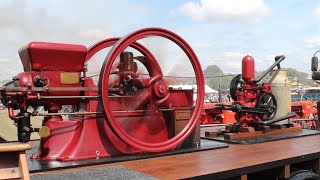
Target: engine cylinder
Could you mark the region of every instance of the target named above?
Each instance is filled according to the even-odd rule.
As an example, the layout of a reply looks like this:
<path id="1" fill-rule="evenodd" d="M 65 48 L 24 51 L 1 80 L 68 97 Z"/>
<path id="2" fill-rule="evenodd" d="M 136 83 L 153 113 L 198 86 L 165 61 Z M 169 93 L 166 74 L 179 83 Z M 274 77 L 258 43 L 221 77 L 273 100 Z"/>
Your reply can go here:
<path id="1" fill-rule="evenodd" d="M 252 56 L 246 55 L 248 56 L 245 56 L 242 60 L 242 78 L 245 82 L 247 84 L 251 84 L 254 79 L 254 70 L 255 72 L 254 65 L 254 60 Z"/>

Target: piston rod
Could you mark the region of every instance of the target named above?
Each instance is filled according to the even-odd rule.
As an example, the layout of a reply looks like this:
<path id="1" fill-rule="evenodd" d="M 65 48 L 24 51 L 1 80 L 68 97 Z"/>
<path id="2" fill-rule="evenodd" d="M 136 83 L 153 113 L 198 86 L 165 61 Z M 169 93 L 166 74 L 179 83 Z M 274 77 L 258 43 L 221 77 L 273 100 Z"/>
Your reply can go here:
<path id="1" fill-rule="evenodd" d="M 98 114 L 102 114 L 102 112 L 72 112 L 68 113 L 36 113 L 32 115 L 35 116 L 48 116 L 63 115 L 85 115 Z"/>
<path id="2" fill-rule="evenodd" d="M 77 98 L 82 99 L 89 99 L 94 98 L 98 98 L 101 96 L 43 96 L 39 99 L 60 99 L 58 98 L 67 99 L 79 99 Z"/>

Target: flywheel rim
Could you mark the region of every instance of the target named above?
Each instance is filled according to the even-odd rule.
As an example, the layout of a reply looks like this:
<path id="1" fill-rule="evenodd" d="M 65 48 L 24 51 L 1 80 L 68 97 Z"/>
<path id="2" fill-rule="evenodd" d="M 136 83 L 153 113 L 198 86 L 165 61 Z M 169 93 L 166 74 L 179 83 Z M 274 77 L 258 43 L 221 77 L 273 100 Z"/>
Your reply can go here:
<path id="1" fill-rule="evenodd" d="M 99 81 L 99 92 L 104 109 L 103 113 L 108 120 L 109 124 L 119 137 L 128 144 L 133 147 L 147 152 L 159 152 L 164 151 L 175 148 L 175 147 L 183 142 L 193 131 L 196 125 L 201 112 L 202 107 L 204 99 L 204 79 L 202 70 L 198 59 L 196 55 L 192 49 L 186 41 L 176 34 L 168 30 L 160 28 L 146 28 L 134 32 L 125 36 L 118 41 L 112 48 L 109 52 L 105 60 L 101 69 Z M 142 39 L 151 36 L 159 36 L 170 40 L 176 44 L 185 52 L 189 59 L 194 69 L 195 74 L 197 83 L 197 98 L 194 110 L 190 119 L 188 123 L 185 127 L 179 134 L 172 138 L 166 141 L 158 143 L 148 143 L 140 141 L 131 137 L 125 132 L 122 129 L 116 121 L 109 106 L 109 105 L 108 92 L 104 91 L 104 89 L 108 89 L 108 82 L 109 72 L 111 71 L 111 67 L 115 60 L 117 56 L 133 43 L 140 39 Z"/>

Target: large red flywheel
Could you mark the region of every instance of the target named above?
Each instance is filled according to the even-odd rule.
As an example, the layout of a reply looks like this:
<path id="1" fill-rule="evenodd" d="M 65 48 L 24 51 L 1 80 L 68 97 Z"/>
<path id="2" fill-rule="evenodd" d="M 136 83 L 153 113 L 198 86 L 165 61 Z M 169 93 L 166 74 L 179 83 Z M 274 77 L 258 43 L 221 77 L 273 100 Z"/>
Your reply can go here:
<path id="1" fill-rule="evenodd" d="M 187 43 L 186 41 L 176 34 L 168 30 L 160 28 L 146 28 L 134 32 L 118 40 L 117 38 L 104 41 L 91 48 L 92 53 L 88 53 L 88 60 L 96 52 L 105 47 L 113 45 L 106 58 L 101 69 L 99 83 L 99 92 L 104 110 L 104 114 L 110 126 L 119 137 L 125 142 L 131 146 L 142 151 L 149 152 L 160 152 L 172 149 L 176 147 L 189 137 L 195 128 L 201 112 L 204 99 L 204 79 L 202 70 L 200 64 L 196 55 L 192 49 Z M 168 88 L 164 82 L 162 72 L 158 63 L 154 56 L 143 46 L 136 41 L 149 37 L 156 37 L 156 36 L 165 38 L 170 40 L 179 46 L 184 51 L 193 67 L 195 75 L 197 88 L 197 97 L 192 114 L 189 121 L 182 131 L 175 136 L 163 142 L 151 143 L 139 140 L 132 137 L 122 128 L 114 115 L 110 102 L 108 88 L 109 90 L 109 78 L 112 73 L 113 64 L 120 55 L 129 46 L 134 48 L 143 54 L 147 58 L 143 60 L 139 60 L 147 69 L 150 75 L 150 80 L 143 85 L 146 90 L 140 95 L 151 96 L 155 96 L 154 93 L 149 93 L 153 90 L 156 89 L 165 94 L 166 90 L 163 88 Z M 162 96 L 159 95 L 157 104 L 161 104 L 162 102 L 166 101 L 169 96 L 167 94 Z M 149 100 L 147 97 L 145 101 Z"/>

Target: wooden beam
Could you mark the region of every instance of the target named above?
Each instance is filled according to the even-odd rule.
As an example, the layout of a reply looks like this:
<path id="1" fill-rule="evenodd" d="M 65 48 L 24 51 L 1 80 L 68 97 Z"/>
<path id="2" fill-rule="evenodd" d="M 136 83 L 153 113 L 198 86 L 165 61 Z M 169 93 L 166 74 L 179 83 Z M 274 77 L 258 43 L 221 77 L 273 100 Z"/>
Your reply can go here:
<path id="1" fill-rule="evenodd" d="M 31 145 L 24 143 L 1 143 L 0 146 L 0 152 L 12 152 L 23 151 L 31 149 Z"/>
<path id="2" fill-rule="evenodd" d="M 239 180 L 247 180 L 248 178 L 247 174 L 243 175 L 242 174 L 239 178 Z"/>
<path id="3" fill-rule="evenodd" d="M 21 178 L 23 180 L 30 180 L 29 170 L 28 167 L 25 151 L 20 151 L 19 154 L 19 167 Z"/>
<path id="4" fill-rule="evenodd" d="M 286 165 L 282 167 L 281 167 L 280 171 L 279 178 L 284 179 L 291 177 L 290 176 L 290 165 Z"/>

